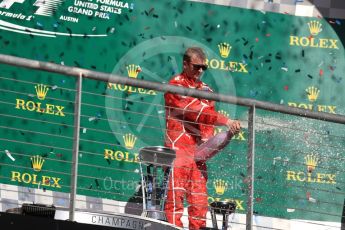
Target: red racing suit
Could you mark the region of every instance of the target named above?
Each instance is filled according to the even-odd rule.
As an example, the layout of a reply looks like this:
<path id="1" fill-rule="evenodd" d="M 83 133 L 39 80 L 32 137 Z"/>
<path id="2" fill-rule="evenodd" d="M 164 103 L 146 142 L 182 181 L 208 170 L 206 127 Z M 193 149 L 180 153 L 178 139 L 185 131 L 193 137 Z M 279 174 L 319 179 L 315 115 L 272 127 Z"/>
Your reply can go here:
<path id="1" fill-rule="evenodd" d="M 221 114 L 216 112 L 214 106 L 215 102 L 204 99 L 201 99 L 169 93 L 165 93 L 166 117 L 166 125 L 165 146 L 176 150 L 176 158 L 170 176 L 165 209 L 166 215 L 169 222 L 178 226 L 183 227 L 181 220 L 184 208 L 184 198 L 185 194 L 189 204 L 188 211 L 189 229 L 198 229 L 206 226 L 206 215 L 208 208 L 207 190 L 206 185 L 207 181 L 206 162 L 197 162 L 193 159 L 196 147 L 214 135 L 214 125 L 225 125 L 228 120 L 228 118 Z M 170 80 L 169 84 L 178 86 L 197 89 L 207 91 L 212 91 L 209 86 L 200 81 L 194 81 L 188 78 L 183 73 L 175 76 Z"/>

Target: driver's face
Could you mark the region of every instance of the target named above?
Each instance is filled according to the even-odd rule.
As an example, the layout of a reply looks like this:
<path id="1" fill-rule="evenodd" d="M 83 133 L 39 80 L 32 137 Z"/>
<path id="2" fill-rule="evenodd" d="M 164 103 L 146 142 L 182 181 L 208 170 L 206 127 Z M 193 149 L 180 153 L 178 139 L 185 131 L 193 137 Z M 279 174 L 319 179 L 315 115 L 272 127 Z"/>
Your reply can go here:
<path id="1" fill-rule="evenodd" d="M 207 66 L 205 62 L 206 60 L 197 56 L 198 55 L 193 55 L 190 61 L 184 61 L 184 72 L 187 76 L 187 77 L 191 79 L 198 80 L 201 76 L 203 72 L 203 71 L 207 69 Z"/>

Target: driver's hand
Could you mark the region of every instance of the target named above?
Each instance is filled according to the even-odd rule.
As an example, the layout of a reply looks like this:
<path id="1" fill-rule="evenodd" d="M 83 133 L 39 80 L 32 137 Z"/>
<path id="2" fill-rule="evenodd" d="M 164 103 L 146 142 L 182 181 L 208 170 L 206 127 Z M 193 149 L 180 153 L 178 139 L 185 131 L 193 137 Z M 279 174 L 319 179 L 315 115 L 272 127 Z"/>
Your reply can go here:
<path id="1" fill-rule="evenodd" d="M 241 128 L 240 122 L 236 120 L 233 120 L 229 119 L 226 124 L 226 125 L 231 133 L 235 134 L 239 133 L 239 132 Z"/>

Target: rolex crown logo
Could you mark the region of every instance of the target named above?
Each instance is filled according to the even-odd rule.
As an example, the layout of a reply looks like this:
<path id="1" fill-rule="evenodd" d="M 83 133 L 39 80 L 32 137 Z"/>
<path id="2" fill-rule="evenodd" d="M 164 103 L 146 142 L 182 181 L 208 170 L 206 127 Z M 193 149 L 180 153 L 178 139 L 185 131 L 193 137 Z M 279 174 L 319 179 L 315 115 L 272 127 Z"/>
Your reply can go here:
<path id="1" fill-rule="evenodd" d="M 309 87 L 306 90 L 309 101 L 312 102 L 316 101 L 319 95 L 320 91 L 320 90 L 313 86 Z"/>
<path id="2" fill-rule="evenodd" d="M 125 134 L 123 137 L 125 145 L 126 148 L 129 149 L 133 149 L 136 141 L 137 139 L 138 138 L 131 134 Z"/>
<path id="3" fill-rule="evenodd" d="M 312 21 L 308 23 L 309 28 L 311 35 L 318 35 L 322 30 L 322 24 L 318 21 Z"/>
<path id="4" fill-rule="evenodd" d="M 141 69 L 139 65 L 131 64 L 126 67 L 127 69 L 128 76 L 132 78 L 137 78 L 137 77 L 139 73 L 140 71 L 141 73 Z"/>
<path id="5" fill-rule="evenodd" d="M 214 131 L 214 135 L 216 135 L 224 131 L 222 127 L 215 127 Z M 222 110 L 220 110 L 217 112 L 227 117 L 229 117 L 229 115 L 226 111 Z"/>
<path id="6" fill-rule="evenodd" d="M 219 44 L 218 45 L 219 51 L 222 58 L 227 58 L 229 56 L 231 48 L 233 48 L 230 45 L 230 44 L 224 42 Z"/>
<path id="7" fill-rule="evenodd" d="M 229 115 L 226 111 L 222 110 L 220 110 L 217 112 L 227 117 L 229 117 Z"/>
<path id="8" fill-rule="evenodd" d="M 317 156 L 316 156 L 312 154 L 305 156 L 305 163 L 307 167 L 308 172 L 311 173 L 314 169 L 315 171 L 316 165 L 317 167 L 318 160 Z"/>
<path id="9" fill-rule="evenodd" d="M 45 161 L 41 156 L 37 155 L 30 158 L 31 159 L 32 167 L 34 170 L 35 171 L 39 171 L 37 172 L 41 171 L 44 161 Z"/>
<path id="10" fill-rule="evenodd" d="M 221 127 L 215 127 L 214 130 L 213 136 L 214 134 L 214 136 L 222 132 L 223 132 L 223 128 Z"/>
<path id="11" fill-rule="evenodd" d="M 40 100 L 44 100 L 49 89 L 46 85 L 40 84 L 39 84 L 35 86 L 37 97 Z"/>
<path id="12" fill-rule="evenodd" d="M 221 195 L 223 195 L 227 189 L 228 187 L 228 185 L 224 180 L 220 179 L 216 179 L 213 183 L 215 188 L 216 194 Z"/>

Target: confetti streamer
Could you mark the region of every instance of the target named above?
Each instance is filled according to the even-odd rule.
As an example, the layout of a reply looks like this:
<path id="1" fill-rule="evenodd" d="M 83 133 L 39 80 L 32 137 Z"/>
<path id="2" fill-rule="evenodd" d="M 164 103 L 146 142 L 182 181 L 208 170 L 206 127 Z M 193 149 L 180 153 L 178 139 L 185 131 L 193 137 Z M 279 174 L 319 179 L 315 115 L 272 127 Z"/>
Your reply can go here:
<path id="1" fill-rule="evenodd" d="M 96 117 L 91 117 L 87 120 L 89 120 L 89 122 L 96 120 Z"/>
<path id="2" fill-rule="evenodd" d="M 279 157 L 274 157 L 273 160 L 273 165 L 275 165 L 276 161 L 277 160 L 281 160 L 281 159 L 280 155 Z"/>
<path id="3" fill-rule="evenodd" d="M 255 199 L 257 202 L 261 202 L 263 199 L 259 197 Z"/>
<path id="4" fill-rule="evenodd" d="M 289 158 L 285 157 L 287 158 L 284 158 L 283 162 L 283 166 L 286 166 L 288 164 L 289 160 Z"/>
<path id="5" fill-rule="evenodd" d="M 139 183 L 136 187 L 135 192 L 139 192 L 139 191 L 141 187 L 141 185 Z"/>
<path id="6" fill-rule="evenodd" d="M 15 161 L 15 159 L 8 150 L 5 150 L 6 155 L 13 161 Z"/>
<path id="7" fill-rule="evenodd" d="M 316 203 L 316 199 L 315 199 L 311 197 L 308 199 L 309 202 Z"/>

